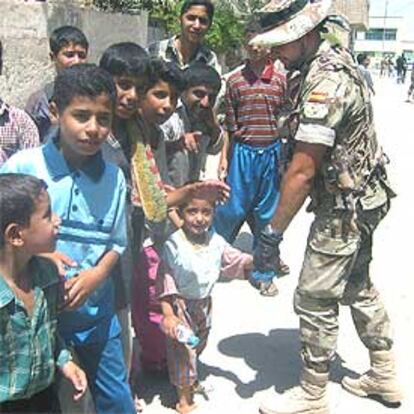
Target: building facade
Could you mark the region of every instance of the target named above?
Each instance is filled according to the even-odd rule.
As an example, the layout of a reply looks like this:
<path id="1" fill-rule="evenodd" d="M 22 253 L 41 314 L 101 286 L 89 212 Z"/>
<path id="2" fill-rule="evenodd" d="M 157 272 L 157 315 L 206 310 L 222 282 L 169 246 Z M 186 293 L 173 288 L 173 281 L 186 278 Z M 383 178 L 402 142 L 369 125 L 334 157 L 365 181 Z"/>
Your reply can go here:
<path id="1" fill-rule="evenodd" d="M 407 36 L 407 32 L 403 16 L 371 16 L 369 19 L 369 31 L 357 31 L 355 43 L 355 52 L 367 52 L 377 61 L 381 59 L 385 56 L 394 58 L 394 57 L 403 53 L 411 60 L 414 59 L 414 39 L 410 40 Z"/>

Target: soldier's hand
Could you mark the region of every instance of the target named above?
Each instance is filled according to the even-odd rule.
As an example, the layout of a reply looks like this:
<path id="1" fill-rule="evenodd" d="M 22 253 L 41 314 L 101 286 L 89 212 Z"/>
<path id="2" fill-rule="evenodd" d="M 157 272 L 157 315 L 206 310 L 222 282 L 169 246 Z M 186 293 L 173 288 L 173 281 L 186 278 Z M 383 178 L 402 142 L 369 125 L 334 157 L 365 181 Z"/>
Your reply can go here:
<path id="1" fill-rule="evenodd" d="M 270 225 L 267 225 L 264 230 L 260 233 L 257 245 L 254 252 L 254 266 L 255 270 L 262 272 L 273 272 L 277 273 L 280 266 L 280 253 L 279 246 L 283 238 L 282 234 L 274 231 Z"/>

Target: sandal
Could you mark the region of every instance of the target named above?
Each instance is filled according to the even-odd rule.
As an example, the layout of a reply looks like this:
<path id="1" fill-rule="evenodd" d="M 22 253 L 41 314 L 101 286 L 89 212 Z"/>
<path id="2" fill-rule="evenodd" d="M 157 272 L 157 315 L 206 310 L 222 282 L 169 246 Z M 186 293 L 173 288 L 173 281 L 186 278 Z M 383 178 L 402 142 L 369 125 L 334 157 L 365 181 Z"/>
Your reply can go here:
<path id="1" fill-rule="evenodd" d="M 259 286 L 260 294 L 263 296 L 271 297 L 276 296 L 278 295 L 279 291 L 275 283 L 272 282 L 274 281 L 268 281 L 264 282 L 259 282 Z"/>
<path id="2" fill-rule="evenodd" d="M 285 276 L 289 274 L 290 274 L 290 270 L 289 266 L 280 259 L 279 266 L 279 270 L 278 268 L 277 275 L 278 277 Z"/>
<path id="3" fill-rule="evenodd" d="M 146 406 L 146 404 L 144 400 L 139 398 L 136 396 L 134 400 L 134 402 L 135 408 L 137 413 L 139 413 L 143 412 Z"/>

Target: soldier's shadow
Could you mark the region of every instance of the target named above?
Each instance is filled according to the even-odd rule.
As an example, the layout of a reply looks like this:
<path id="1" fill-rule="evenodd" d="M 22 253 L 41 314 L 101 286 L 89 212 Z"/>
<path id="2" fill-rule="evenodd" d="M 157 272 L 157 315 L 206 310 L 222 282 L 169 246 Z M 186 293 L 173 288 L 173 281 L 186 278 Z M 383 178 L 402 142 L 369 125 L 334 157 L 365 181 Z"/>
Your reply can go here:
<path id="1" fill-rule="evenodd" d="M 236 358 L 242 358 L 249 367 L 256 372 L 254 379 L 246 383 L 242 382 L 235 373 L 218 367 L 205 364 L 201 364 L 199 373 L 201 378 L 211 375 L 223 377 L 235 383 L 237 394 L 242 398 L 250 398 L 257 392 L 273 387 L 278 392 L 282 392 L 298 384 L 301 366 L 299 335 L 298 330 L 288 329 L 275 329 L 267 335 L 259 333 L 250 333 L 233 336 L 222 340 L 218 346 L 219 351 L 225 355 Z M 342 366 L 342 360 L 338 355 L 332 363 L 330 380 L 338 383 L 344 375 L 355 376 L 355 373 Z"/>

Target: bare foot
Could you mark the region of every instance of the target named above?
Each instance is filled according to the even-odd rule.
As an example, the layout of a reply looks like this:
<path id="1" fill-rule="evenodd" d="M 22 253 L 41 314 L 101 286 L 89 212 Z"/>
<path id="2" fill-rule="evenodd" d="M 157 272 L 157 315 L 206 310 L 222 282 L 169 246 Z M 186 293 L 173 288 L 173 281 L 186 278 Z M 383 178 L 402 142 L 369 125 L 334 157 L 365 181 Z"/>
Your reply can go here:
<path id="1" fill-rule="evenodd" d="M 176 411 L 181 414 L 185 414 L 189 413 L 197 408 L 197 405 L 194 403 L 190 405 L 188 404 L 183 404 L 177 403 L 176 406 Z"/>
<path id="2" fill-rule="evenodd" d="M 146 407 L 145 401 L 142 399 L 140 399 L 136 396 L 134 400 L 135 408 L 137 413 L 139 413 L 143 412 L 145 407 Z"/>

